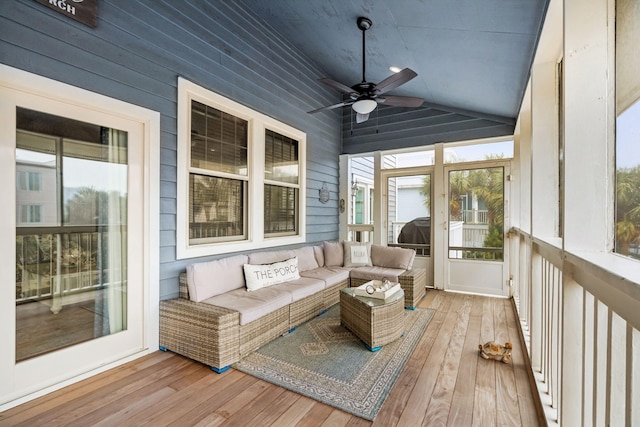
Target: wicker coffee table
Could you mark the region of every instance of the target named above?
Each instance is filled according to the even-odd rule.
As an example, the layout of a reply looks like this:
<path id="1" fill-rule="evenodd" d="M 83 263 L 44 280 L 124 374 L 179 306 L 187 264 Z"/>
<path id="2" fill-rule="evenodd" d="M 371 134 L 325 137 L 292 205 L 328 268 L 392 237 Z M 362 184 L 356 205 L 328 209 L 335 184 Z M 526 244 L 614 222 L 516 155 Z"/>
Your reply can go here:
<path id="1" fill-rule="evenodd" d="M 341 324 L 363 341 L 369 350 L 378 351 L 382 346 L 391 342 L 402 336 L 404 332 L 404 293 L 402 289 L 385 300 L 366 297 L 356 296 L 354 288 L 346 288 L 340 290 L 340 310 Z"/>

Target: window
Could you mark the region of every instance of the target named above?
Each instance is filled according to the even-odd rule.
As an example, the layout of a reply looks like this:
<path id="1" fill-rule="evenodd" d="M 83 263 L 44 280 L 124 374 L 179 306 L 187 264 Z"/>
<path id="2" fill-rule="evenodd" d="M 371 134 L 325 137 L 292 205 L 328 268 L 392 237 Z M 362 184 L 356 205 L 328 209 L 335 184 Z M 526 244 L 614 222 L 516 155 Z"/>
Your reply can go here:
<path id="1" fill-rule="evenodd" d="M 179 259 L 304 242 L 304 197 L 306 135 L 302 132 L 187 81 L 179 78 L 179 125 L 178 167 L 177 254 Z"/>
<path id="2" fill-rule="evenodd" d="M 444 147 L 444 163 L 458 163 L 496 159 L 506 159 L 513 158 L 513 141 L 503 141 L 499 142 Z"/>
<path id="3" fill-rule="evenodd" d="M 18 223 L 41 223 L 41 205 L 24 205 L 20 207 L 20 218 Z"/>
<path id="4" fill-rule="evenodd" d="M 189 174 L 189 238 L 191 243 L 236 240 L 243 240 L 247 238 L 246 220 L 246 212 L 250 207 L 247 201 L 247 179 L 248 175 L 247 160 L 248 122 L 225 112 L 192 100 L 191 105 L 191 117 L 190 142 L 191 150 Z"/>
<path id="5" fill-rule="evenodd" d="M 422 150 L 400 153 L 388 154 L 384 155 L 383 162 L 382 161 L 383 168 L 394 169 L 399 168 L 419 166 L 431 166 L 435 164 L 435 150 L 432 148 Z"/>
<path id="6" fill-rule="evenodd" d="M 640 260 L 640 143 L 640 76 L 637 71 L 640 64 L 640 50 L 637 41 L 640 36 L 640 7 L 634 0 L 617 0 L 616 5 L 616 197 L 615 252 Z"/>
<path id="7" fill-rule="evenodd" d="M 298 154 L 299 144 L 297 140 L 267 129 L 265 133 L 265 180 L 264 189 L 265 201 L 264 218 L 265 236 L 270 237 L 282 235 L 294 235 L 298 232 L 297 210 L 299 186 L 298 187 L 299 167 Z"/>
<path id="8" fill-rule="evenodd" d="M 18 175 L 18 180 L 19 190 L 28 191 L 41 191 L 41 174 L 37 172 L 25 171 L 20 171 Z"/>

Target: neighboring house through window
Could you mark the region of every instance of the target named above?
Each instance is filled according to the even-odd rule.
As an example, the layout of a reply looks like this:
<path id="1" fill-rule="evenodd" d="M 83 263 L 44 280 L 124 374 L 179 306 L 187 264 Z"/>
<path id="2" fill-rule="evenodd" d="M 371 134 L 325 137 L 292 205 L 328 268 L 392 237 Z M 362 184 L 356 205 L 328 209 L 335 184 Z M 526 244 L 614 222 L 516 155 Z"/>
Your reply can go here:
<path id="1" fill-rule="evenodd" d="M 26 191 L 41 191 L 41 174 L 37 172 L 26 171 L 22 171 L 18 173 L 18 181 L 19 189 Z"/>

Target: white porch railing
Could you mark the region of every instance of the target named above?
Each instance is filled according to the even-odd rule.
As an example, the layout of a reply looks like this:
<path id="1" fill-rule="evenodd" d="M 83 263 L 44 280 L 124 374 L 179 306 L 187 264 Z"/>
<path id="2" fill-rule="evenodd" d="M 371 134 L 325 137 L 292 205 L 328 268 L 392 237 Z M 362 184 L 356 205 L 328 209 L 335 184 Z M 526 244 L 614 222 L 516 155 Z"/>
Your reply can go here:
<path id="1" fill-rule="evenodd" d="M 619 269 L 608 269 L 599 265 L 603 254 L 584 254 L 580 256 L 562 250 L 558 244 L 537 239 L 519 230 L 514 230 L 512 241 L 516 267 L 514 297 L 547 421 L 565 426 L 640 426 L 640 286 L 637 274 L 630 278 L 616 273 Z M 612 256 L 615 263 L 623 264 L 625 272 L 633 261 Z"/>
<path id="2" fill-rule="evenodd" d="M 373 242 L 374 224 L 347 224 L 347 234 L 348 232 L 347 241 L 364 242 Z"/>
<path id="3" fill-rule="evenodd" d="M 92 291 L 106 285 L 101 276 L 102 267 L 100 263 L 103 241 L 108 238 L 109 232 L 79 232 L 75 233 L 55 234 L 52 233 L 16 235 L 16 302 L 20 303 L 32 300 L 55 299 L 64 296 Z M 55 307 L 54 312 L 59 309 Z"/>

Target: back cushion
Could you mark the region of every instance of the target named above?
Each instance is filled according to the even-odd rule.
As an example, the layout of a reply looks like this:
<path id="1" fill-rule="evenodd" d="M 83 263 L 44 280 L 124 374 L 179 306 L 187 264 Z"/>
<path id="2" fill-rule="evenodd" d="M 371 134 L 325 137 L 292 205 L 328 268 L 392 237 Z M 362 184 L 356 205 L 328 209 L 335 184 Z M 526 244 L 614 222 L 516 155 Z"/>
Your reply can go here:
<path id="1" fill-rule="evenodd" d="M 371 247 L 371 257 L 373 265 L 382 267 L 397 268 L 408 270 L 411 269 L 415 256 L 415 251 L 411 249 L 395 247 L 390 247 L 373 244 Z"/>
<path id="2" fill-rule="evenodd" d="M 314 254 L 314 249 L 310 246 L 299 248 L 291 251 L 293 256 L 297 257 L 298 261 L 298 265 L 299 271 L 305 271 L 315 269 L 319 267 L 318 263 Z"/>
<path id="3" fill-rule="evenodd" d="M 324 258 L 325 266 L 330 267 L 342 267 L 344 260 L 344 251 L 342 242 L 330 242 L 324 241 L 323 246 Z"/>
<path id="4" fill-rule="evenodd" d="M 222 294 L 235 289 L 243 288 L 245 285 L 243 265 L 249 261 L 247 255 L 238 255 L 213 261 L 192 264 L 187 267 L 187 283 L 190 300 L 197 302 Z"/>
<path id="5" fill-rule="evenodd" d="M 298 259 L 295 257 L 287 260 L 270 264 L 259 265 L 247 264 L 243 265 L 246 282 L 247 291 L 253 291 L 276 284 L 298 279 L 300 278 L 298 267 Z"/>
<path id="6" fill-rule="evenodd" d="M 258 252 L 249 254 L 249 264 L 270 264 L 276 262 L 283 261 L 294 257 L 293 251 L 289 250 L 274 250 L 270 251 Z"/>
<path id="7" fill-rule="evenodd" d="M 325 266 L 325 262 L 323 246 L 321 245 L 315 245 L 317 246 L 313 246 L 314 254 L 316 258 L 317 263 L 319 267 L 323 267 Z"/>

